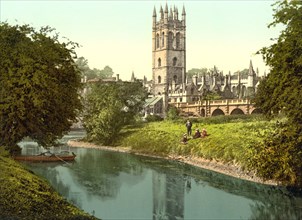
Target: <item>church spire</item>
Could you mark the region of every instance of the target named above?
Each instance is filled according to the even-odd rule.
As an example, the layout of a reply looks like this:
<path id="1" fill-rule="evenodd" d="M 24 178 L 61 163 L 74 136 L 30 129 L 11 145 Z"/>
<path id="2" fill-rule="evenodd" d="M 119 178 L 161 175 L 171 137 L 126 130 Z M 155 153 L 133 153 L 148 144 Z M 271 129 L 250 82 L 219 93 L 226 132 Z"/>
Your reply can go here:
<path id="1" fill-rule="evenodd" d="M 163 19 L 164 17 L 163 9 L 161 5 L 160 10 L 160 19 Z"/>
<path id="2" fill-rule="evenodd" d="M 157 26 L 156 25 L 156 18 L 157 14 L 156 16 L 156 10 L 154 5 L 153 16 L 153 27 Z"/>
<path id="3" fill-rule="evenodd" d="M 168 22 L 168 9 L 167 2 L 165 6 L 164 17 L 164 23 L 167 24 Z"/>
<path id="4" fill-rule="evenodd" d="M 252 64 L 252 60 L 250 60 L 249 70 L 248 75 L 253 76 L 254 74 L 253 65 Z"/>
<path id="5" fill-rule="evenodd" d="M 186 24 L 186 20 L 185 22 L 186 18 L 186 14 L 184 5 L 183 4 L 182 15 L 182 25 L 185 26 Z"/>
<path id="6" fill-rule="evenodd" d="M 158 16 L 156 14 L 156 10 L 154 5 L 153 16 L 154 17 Z"/>

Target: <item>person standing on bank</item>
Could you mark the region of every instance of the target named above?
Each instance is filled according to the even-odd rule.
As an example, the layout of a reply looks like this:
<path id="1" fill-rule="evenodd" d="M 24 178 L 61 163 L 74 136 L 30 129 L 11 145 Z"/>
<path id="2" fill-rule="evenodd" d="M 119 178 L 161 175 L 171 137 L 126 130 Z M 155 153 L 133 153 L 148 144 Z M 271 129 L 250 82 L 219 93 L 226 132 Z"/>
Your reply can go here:
<path id="1" fill-rule="evenodd" d="M 191 137 L 192 129 L 192 122 L 188 119 L 186 123 L 187 132 L 188 136 L 190 135 Z"/>

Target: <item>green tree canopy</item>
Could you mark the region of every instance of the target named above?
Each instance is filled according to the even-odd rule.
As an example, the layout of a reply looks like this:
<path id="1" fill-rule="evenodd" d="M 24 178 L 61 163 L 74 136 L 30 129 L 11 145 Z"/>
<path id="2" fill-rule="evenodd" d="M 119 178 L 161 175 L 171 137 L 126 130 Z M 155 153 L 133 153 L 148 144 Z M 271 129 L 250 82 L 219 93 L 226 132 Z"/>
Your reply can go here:
<path id="1" fill-rule="evenodd" d="M 105 144 L 110 144 L 119 133 L 123 126 L 129 124 L 140 111 L 141 111 L 147 94 L 144 88 L 140 82 L 136 81 L 131 83 L 127 82 L 117 82 L 99 83 L 91 85 L 90 91 L 87 95 L 86 100 L 86 109 L 84 117 L 84 127 L 86 128 L 88 140 L 99 142 Z"/>
<path id="2" fill-rule="evenodd" d="M 88 64 L 88 60 L 83 57 L 78 57 L 75 62 L 79 69 L 81 73 L 82 77 L 86 77 L 88 81 L 90 79 L 98 78 L 102 79 L 112 77 L 112 76 L 114 73 L 111 67 L 108 66 L 108 65 L 103 68 L 105 69 L 101 70 L 96 68 L 91 69 Z"/>
<path id="3" fill-rule="evenodd" d="M 268 77 L 260 83 L 255 101 L 257 106 L 261 107 L 265 114 L 269 115 L 275 115 L 282 111 L 289 119 L 291 123 L 300 124 L 302 129 L 302 103 L 301 99 L 302 95 L 302 30 L 302 1 L 283 1 L 277 3 L 274 12 L 274 20 L 268 27 L 275 26 L 278 24 L 282 24 L 286 27 L 281 33 L 276 43 L 275 43 L 269 47 L 262 48 L 260 51 L 267 65 L 271 67 L 270 73 L 266 76 Z"/>
<path id="4" fill-rule="evenodd" d="M 188 69 L 187 76 L 188 78 L 192 78 L 195 74 L 196 75 L 200 74 L 201 77 L 202 75 L 207 73 L 208 71 L 208 69 L 206 68 L 193 68 L 189 70 Z"/>
<path id="5" fill-rule="evenodd" d="M 70 127 L 75 120 L 78 113 L 81 109 L 81 102 L 79 94 L 79 90 L 81 87 L 81 80 L 79 72 L 74 62 L 76 44 L 66 39 L 61 43 L 58 35 L 51 27 L 43 27 L 37 31 L 28 25 L 17 26 L 12 26 L 7 23 L 0 23 L 0 86 L 0 146 L 4 146 L 8 148 L 13 147 L 26 136 L 29 136 L 40 144 L 46 146 L 54 143 L 56 139 L 61 137 Z"/>
<path id="6" fill-rule="evenodd" d="M 289 1 L 280 1 L 275 4 L 274 15 L 274 21 L 268 26 L 271 27 L 280 24 L 285 26 L 281 32 L 275 43 L 268 47 L 264 47 L 258 52 L 262 54 L 267 65 L 271 68 L 270 72 L 264 80 L 263 79 L 258 87 L 255 99 L 256 107 L 260 107 L 263 112 L 269 117 L 272 117 L 282 113 L 286 116 L 286 120 L 276 123 L 276 130 L 268 135 L 264 143 L 259 144 L 255 147 L 258 155 L 253 162 L 253 167 L 259 176 L 269 179 L 274 179 L 290 185 L 302 186 L 302 161 L 301 157 L 302 153 L 302 98 L 302 23 L 302 2 L 293 0 Z"/>

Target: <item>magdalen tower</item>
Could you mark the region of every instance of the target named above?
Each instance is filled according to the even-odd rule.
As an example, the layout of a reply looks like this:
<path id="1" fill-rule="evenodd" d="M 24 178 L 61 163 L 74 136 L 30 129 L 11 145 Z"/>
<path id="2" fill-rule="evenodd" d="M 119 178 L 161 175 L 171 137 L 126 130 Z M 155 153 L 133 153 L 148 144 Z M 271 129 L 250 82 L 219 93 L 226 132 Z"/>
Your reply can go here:
<path id="1" fill-rule="evenodd" d="M 160 7 L 159 15 L 157 20 L 157 15 L 155 7 L 153 13 L 152 44 L 152 62 L 153 92 L 154 95 L 158 95 L 167 94 L 170 88 L 180 85 L 183 89 L 186 81 L 186 23 L 185 25 L 186 17 L 185 8 L 182 9 L 181 20 L 179 19 L 179 15 L 177 7 L 171 7 L 169 11 L 167 3 L 164 12 L 162 7 Z"/>

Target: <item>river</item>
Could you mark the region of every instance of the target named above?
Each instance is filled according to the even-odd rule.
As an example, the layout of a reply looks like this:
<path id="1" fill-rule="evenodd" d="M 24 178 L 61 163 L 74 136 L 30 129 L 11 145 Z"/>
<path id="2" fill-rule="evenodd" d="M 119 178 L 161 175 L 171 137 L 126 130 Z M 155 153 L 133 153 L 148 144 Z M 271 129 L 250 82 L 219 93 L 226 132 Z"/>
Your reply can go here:
<path id="1" fill-rule="evenodd" d="M 302 197 L 301 193 L 294 192 L 283 187 L 268 186 L 238 179 L 178 162 L 152 158 L 123 153 L 95 149 L 77 148 L 70 149 L 77 154 L 76 161 L 72 163 L 27 163 L 30 169 L 48 180 L 52 186 L 72 203 L 87 212 L 99 218 L 106 219 L 302 219 Z M 35 143 L 23 141 L 22 146 L 27 153 L 35 148 Z M 80 132 L 73 132 L 64 137 L 63 142 L 84 135 Z"/>

